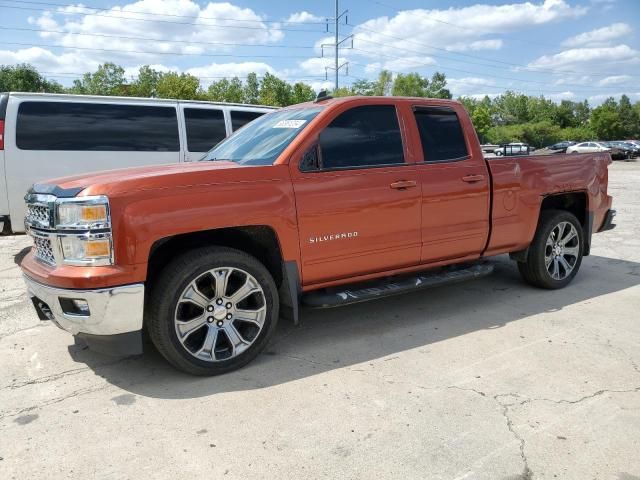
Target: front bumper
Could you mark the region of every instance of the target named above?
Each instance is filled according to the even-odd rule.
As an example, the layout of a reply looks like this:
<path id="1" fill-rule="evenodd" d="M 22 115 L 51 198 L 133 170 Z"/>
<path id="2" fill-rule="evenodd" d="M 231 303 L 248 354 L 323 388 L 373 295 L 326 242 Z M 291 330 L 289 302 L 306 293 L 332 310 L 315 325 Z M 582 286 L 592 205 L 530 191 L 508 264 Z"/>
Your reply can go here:
<path id="1" fill-rule="evenodd" d="M 143 322 L 144 296 L 144 283 L 92 290 L 80 290 L 56 288 L 42 284 L 24 274 L 28 293 L 41 320 L 51 320 L 59 327 L 75 336 L 85 339 L 89 346 L 106 353 L 129 354 L 142 353 L 141 333 Z M 127 345 L 126 349 L 120 347 L 111 340 L 123 339 Z M 85 308 L 77 308 L 77 304 L 81 304 Z M 136 337 L 140 342 L 133 341 Z"/>

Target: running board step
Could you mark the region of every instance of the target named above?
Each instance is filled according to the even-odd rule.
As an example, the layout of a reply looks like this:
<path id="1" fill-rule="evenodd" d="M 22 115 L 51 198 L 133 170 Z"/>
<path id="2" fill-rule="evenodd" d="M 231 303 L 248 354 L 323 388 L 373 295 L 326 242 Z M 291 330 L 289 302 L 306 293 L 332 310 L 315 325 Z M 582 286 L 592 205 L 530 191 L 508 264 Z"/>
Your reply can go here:
<path id="1" fill-rule="evenodd" d="M 307 306 L 315 308 L 326 308 L 337 307 L 430 288 L 457 283 L 486 276 L 493 272 L 494 266 L 489 263 L 477 263 L 479 264 L 448 267 L 431 271 L 403 276 L 397 276 L 360 283 L 313 291 L 302 296 L 302 303 Z"/>

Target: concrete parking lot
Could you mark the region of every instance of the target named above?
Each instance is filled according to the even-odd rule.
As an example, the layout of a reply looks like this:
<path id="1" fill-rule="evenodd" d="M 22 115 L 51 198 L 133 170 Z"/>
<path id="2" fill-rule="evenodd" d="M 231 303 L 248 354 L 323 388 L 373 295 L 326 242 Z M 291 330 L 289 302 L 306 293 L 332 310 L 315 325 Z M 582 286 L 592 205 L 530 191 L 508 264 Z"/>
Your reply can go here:
<path id="1" fill-rule="evenodd" d="M 30 241 L 24 236 L 0 237 L 0 478 L 93 478 L 126 479 L 149 478 L 466 479 L 640 479 L 640 162 L 616 162 L 610 168 L 610 187 L 618 213 L 616 230 L 595 236 L 591 256 L 585 259 L 577 278 L 567 289 L 549 292 L 524 286 L 513 263 L 501 256 L 492 277 L 473 282 L 340 309 L 304 312 L 301 326 L 295 327 L 283 321 L 273 344 L 250 366 L 222 377 L 194 378 L 175 371 L 153 350 L 137 358 L 113 359 L 74 346 L 71 337 L 47 322 L 39 322 L 26 296 L 17 265 Z"/>

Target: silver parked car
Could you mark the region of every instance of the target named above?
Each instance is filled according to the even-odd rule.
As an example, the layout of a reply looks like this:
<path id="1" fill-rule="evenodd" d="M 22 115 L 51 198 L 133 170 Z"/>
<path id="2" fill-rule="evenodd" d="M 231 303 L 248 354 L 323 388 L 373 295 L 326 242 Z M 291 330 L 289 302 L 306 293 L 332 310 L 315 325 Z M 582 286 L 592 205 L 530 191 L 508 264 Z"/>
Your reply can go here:
<path id="1" fill-rule="evenodd" d="M 565 153 L 589 153 L 606 152 L 610 152 L 611 148 L 608 147 L 602 143 L 598 142 L 583 142 L 568 147 Z"/>

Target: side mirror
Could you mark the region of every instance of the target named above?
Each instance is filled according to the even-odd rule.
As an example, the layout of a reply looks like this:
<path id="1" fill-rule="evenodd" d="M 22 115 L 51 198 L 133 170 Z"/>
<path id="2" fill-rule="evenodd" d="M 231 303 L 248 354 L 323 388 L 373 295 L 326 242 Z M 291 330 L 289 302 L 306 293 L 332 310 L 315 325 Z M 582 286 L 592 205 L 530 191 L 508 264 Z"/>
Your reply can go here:
<path id="1" fill-rule="evenodd" d="M 317 171 L 321 169 L 320 158 L 318 150 L 318 146 L 319 145 L 315 144 L 303 154 L 300 164 L 300 170 L 304 172 L 313 171 Z"/>

